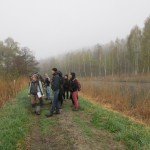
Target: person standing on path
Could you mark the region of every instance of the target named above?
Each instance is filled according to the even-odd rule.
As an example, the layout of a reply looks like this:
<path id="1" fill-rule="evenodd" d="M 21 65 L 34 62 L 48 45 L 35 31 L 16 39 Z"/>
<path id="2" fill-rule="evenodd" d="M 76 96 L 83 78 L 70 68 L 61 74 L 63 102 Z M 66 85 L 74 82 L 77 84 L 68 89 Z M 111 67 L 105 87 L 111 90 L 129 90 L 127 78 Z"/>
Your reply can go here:
<path id="1" fill-rule="evenodd" d="M 53 97 L 54 95 L 53 100 L 50 110 L 49 114 L 45 115 L 48 117 L 52 117 L 54 112 L 54 110 L 56 110 L 56 114 L 60 114 L 59 105 L 58 97 L 60 86 L 60 79 L 58 74 L 57 73 L 57 68 L 53 68 L 52 71 L 53 79 L 52 77 L 51 86 L 53 93 Z"/>
<path id="2" fill-rule="evenodd" d="M 75 73 L 71 72 L 73 73 L 70 73 L 70 89 L 71 95 L 73 102 L 74 106 L 73 111 L 77 111 L 79 106 L 78 103 L 78 84 Z"/>
<path id="3" fill-rule="evenodd" d="M 69 84 L 68 75 L 65 75 L 64 78 L 64 86 L 63 84 L 64 88 L 64 93 L 63 96 L 65 100 L 66 98 L 69 99 Z"/>
<path id="4" fill-rule="evenodd" d="M 33 111 L 33 113 L 37 113 L 35 114 L 40 115 L 40 98 L 41 98 L 43 94 L 43 90 L 41 82 L 38 80 L 38 77 L 35 73 L 31 78 L 31 82 L 29 84 L 29 95 L 31 99 L 31 103 Z"/>
<path id="5" fill-rule="evenodd" d="M 44 80 L 42 76 L 37 72 L 33 73 L 38 76 L 37 77 L 39 81 L 39 82 L 42 86 L 41 85 L 42 88 L 42 92 L 44 97 L 43 87 L 44 89 Z M 40 103 L 41 108 L 44 104 L 43 99 L 43 97 L 41 97 L 39 98 L 40 102 Z"/>
<path id="6" fill-rule="evenodd" d="M 45 83 L 46 97 L 45 99 L 48 100 L 50 100 L 50 78 L 46 72 L 45 74 L 45 82 L 43 83 Z"/>
<path id="7" fill-rule="evenodd" d="M 63 75 L 61 71 L 57 71 L 58 76 L 59 74 L 60 85 L 58 98 L 59 100 L 59 106 L 61 110 L 61 108 L 63 103 L 64 97 L 63 98 L 64 92 L 64 86 L 63 88 L 64 80 Z"/>

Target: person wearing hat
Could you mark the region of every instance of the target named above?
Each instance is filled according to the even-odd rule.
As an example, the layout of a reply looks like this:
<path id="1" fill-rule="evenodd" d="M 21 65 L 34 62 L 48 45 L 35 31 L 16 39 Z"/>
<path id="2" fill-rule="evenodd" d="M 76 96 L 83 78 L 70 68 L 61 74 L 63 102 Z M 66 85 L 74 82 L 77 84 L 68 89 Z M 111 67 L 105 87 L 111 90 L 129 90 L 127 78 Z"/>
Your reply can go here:
<path id="1" fill-rule="evenodd" d="M 43 93 L 42 85 L 40 81 L 38 80 L 38 76 L 35 74 L 33 74 L 31 78 L 31 80 L 29 84 L 29 95 L 31 99 L 31 103 L 33 111 L 33 113 L 37 113 L 35 114 L 40 115 L 40 98 L 42 97 Z"/>
<path id="2" fill-rule="evenodd" d="M 48 117 L 52 117 L 54 112 L 54 110 L 56 110 L 56 114 L 60 114 L 59 105 L 58 97 L 59 93 L 60 85 L 60 80 L 59 76 L 57 72 L 57 68 L 53 68 L 51 71 L 53 76 L 52 79 L 51 84 L 51 88 L 53 92 L 53 97 L 54 95 L 53 100 L 53 102 L 51 106 L 50 111 L 46 116 Z"/>

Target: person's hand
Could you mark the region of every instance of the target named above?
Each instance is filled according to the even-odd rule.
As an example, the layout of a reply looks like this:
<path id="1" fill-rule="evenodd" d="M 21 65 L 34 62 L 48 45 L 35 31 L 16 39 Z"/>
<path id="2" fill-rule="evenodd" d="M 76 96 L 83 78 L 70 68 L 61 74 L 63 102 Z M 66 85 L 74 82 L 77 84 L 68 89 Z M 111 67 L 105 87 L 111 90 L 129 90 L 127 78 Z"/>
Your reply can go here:
<path id="1" fill-rule="evenodd" d="M 51 80 L 49 76 L 48 78 L 49 82 Z"/>

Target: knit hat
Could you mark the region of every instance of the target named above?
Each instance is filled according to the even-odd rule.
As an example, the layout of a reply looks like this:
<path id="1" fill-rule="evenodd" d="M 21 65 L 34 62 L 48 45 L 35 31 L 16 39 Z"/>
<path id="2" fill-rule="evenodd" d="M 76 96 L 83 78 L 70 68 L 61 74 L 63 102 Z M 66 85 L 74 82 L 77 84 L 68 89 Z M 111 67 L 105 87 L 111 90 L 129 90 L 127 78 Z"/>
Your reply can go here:
<path id="1" fill-rule="evenodd" d="M 53 71 L 57 72 L 57 68 L 52 68 Z"/>
<path id="2" fill-rule="evenodd" d="M 34 78 L 38 79 L 38 75 L 37 74 L 33 74 L 32 77 L 36 77 Z"/>

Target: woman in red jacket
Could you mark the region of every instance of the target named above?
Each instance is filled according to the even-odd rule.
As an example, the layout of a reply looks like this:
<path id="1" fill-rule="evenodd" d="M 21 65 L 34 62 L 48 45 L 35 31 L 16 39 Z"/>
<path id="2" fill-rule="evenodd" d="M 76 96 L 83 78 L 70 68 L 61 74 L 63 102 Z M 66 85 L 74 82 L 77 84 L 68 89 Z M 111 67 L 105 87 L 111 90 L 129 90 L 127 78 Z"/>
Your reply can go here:
<path id="1" fill-rule="evenodd" d="M 79 106 L 78 101 L 78 84 L 75 73 L 71 72 L 73 73 L 70 73 L 70 90 L 74 104 L 74 106 L 73 110 L 76 111 L 77 111 Z"/>

